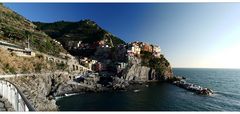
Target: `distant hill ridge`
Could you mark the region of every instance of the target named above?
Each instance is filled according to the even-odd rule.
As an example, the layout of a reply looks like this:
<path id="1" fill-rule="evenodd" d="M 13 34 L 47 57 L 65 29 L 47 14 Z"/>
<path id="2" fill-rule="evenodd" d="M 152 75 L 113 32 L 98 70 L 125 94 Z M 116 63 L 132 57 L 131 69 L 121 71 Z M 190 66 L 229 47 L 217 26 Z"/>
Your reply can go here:
<path id="1" fill-rule="evenodd" d="M 110 38 L 112 41 L 113 45 L 124 44 L 126 44 L 123 40 L 115 36 L 103 29 L 95 22 L 91 20 L 87 19 L 76 22 L 58 21 L 59 22 L 50 23 L 34 22 L 38 29 L 43 31 L 50 36 L 55 39 L 59 41 L 64 45 L 65 42 L 66 44 L 66 41 L 81 41 L 84 43 L 88 43 L 92 44 L 92 43 Z"/>

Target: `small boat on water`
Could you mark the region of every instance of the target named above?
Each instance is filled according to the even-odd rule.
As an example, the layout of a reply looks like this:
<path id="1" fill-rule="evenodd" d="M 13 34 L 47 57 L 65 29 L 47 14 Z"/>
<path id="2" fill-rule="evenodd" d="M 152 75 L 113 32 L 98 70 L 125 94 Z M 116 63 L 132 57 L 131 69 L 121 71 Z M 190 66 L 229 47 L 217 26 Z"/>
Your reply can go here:
<path id="1" fill-rule="evenodd" d="M 135 93 L 141 91 L 139 90 L 134 90 Z"/>
<path id="2" fill-rule="evenodd" d="M 78 94 L 76 93 L 73 93 L 69 94 L 63 94 L 66 96 L 70 96 Z"/>

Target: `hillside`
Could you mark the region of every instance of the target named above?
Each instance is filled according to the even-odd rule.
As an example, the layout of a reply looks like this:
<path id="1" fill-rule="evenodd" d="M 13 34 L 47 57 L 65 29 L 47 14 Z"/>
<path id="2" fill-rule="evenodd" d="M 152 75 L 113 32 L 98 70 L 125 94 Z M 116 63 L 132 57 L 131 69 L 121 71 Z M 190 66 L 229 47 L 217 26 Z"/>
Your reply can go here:
<path id="1" fill-rule="evenodd" d="M 0 54 L 1 52 L 0 61 L 0 74 L 4 74 L 27 73 L 35 73 L 44 71 L 44 72 L 48 71 L 52 71 L 61 70 L 60 65 L 61 64 L 57 64 L 50 62 L 45 61 L 43 57 L 40 55 L 36 55 L 38 56 L 29 58 L 27 57 L 20 57 L 15 54 L 8 51 L 0 48 Z"/>
<path id="2" fill-rule="evenodd" d="M 82 20 L 78 22 L 70 22 L 62 21 L 51 23 L 34 22 L 38 29 L 43 31 L 50 36 L 55 39 L 59 41 L 63 44 L 64 48 L 71 52 L 72 51 L 72 47 L 76 47 L 76 45 L 80 40 L 81 42 L 82 43 L 92 45 L 96 43 L 97 42 L 103 41 L 107 44 L 111 45 L 111 41 L 114 47 L 115 46 L 119 44 L 125 44 L 125 42 L 119 38 L 115 36 L 103 29 L 93 21 L 86 19 L 88 20 Z"/>
<path id="3" fill-rule="evenodd" d="M 52 23 L 48 23 L 34 22 L 35 25 L 37 25 L 37 28 L 44 31 L 45 32 L 50 36 L 61 41 L 68 40 L 78 41 L 81 40 L 85 43 L 91 43 L 106 38 L 106 35 L 109 34 L 109 37 L 112 38 L 113 42 L 114 45 L 125 43 L 124 41 L 119 38 L 118 38 L 115 36 L 114 36 L 105 30 L 103 29 L 93 21 L 86 19 L 87 20 L 82 20 L 78 22 L 71 22 L 61 21 Z"/>
<path id="4" fill-rule="evenodd" d="M 36 29 L 38 27 L 33 24 L 33 23 L 22 16 L 11 10 L 2 5 L 0 5 L 0 40 L 3 40 L 19 45 L 23 48 L 25 49 L 27 40 L 29 39 L 30 45 L 33 50 L 35 50 L 53 55 L 59 54 L 59 52 L 65 52 L 66 54 L 66 50 L 59 44 L 51 39 L 48 35 L 41 31 Z"/>

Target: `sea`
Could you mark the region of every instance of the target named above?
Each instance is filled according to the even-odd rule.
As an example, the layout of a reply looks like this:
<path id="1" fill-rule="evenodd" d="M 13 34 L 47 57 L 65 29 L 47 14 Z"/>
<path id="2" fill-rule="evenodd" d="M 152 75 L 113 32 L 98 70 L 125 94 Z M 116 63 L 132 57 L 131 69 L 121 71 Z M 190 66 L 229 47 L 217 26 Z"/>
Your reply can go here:
<path id="1" fill-rule="evenodd" d="M 57 104 L 59 107 L 60 111 L 240 111 L 240 69 L 218 69 L 196 68 L 174 68 L 173 70 L 175 75 L 184 76 L 188 82 L 205 87 L 212 89 L 214 92 L 214 94 L 210 96 L 198 95 L 196 94 L 168 83 L 152 83 L 147 86 L 143 87 L 138 90 L 109 92 L 93 93 L 86 93 L 74 95 L 57 99 Z"/>

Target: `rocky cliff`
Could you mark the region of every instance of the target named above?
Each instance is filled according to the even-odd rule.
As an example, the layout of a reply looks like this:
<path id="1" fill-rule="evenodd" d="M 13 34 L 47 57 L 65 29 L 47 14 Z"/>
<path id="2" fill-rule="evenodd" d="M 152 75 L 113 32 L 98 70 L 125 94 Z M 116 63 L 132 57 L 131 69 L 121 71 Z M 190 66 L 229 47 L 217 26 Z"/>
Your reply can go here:
<path id="1" fill-rule="evenodd" d="M 148 67 L 139 65 L 140 64 L 135 64 L 133 65 L 128 69 L 126 69 L 127 71 L 126 70 L 126 74 L 124 78 L 124 79 L 128 80 L 143 81 L 147 81 L 152 74 L 150 73 L 154 73 L 149 70 L 152 70 Z"/>
<path id="2" fill-rule="evenodd" d="M 142 61 L 147 61 L 140 59 L 136 60 L 137 58 L 134 60 L 136 61 L 131 64 L 130 63 L 126 69 L 125 69 L 123 74 L 123 78 L 130 81 L 130 80 L 137 81 L 144 81 L 142 82 L 149 81 L 164 81 L 173 77 L 173 73 L 170 64 L 165 64 L 165 62 L 169 62 L 163 57 L 165 56 L 160 56 L 162 57 L 158 60 L 163 60 L 161 61 L 156 61 L 152 64 L 155 64 L 156 67 L 154 67 L 150 65 L 144 65 Z"/>

